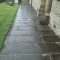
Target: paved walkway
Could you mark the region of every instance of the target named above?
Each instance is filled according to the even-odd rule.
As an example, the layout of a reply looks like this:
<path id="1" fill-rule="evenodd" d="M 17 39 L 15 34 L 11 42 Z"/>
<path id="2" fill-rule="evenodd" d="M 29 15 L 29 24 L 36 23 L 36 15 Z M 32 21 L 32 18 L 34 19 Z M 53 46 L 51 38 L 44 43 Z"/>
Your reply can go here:
<path id="1" fill-rule="evenodd" d="M 59 45 L 60 41 L 60 38 L 57 36 L 56 35 L 52 30 L 50 27 L 45 25 L 46 26 L 42 26 L 37 23 L 37 20 L 39 20 L 37 16 L 36 15 L 36 11 L 28 4 L 22 4 L 19 8 L 17 13 L 16 16 L 16 17 L 12 26 L 9 32 L 7 37 L 6 38 L 3 49 L 2 50 L 0 53 L 0 60 L 60 60 L 60 43 Z"/>

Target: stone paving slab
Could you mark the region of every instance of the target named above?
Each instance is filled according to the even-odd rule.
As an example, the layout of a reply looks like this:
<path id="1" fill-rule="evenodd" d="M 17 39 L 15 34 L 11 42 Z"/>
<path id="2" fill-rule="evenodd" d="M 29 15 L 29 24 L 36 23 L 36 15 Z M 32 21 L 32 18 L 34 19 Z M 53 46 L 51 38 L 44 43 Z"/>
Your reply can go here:
<path id="1" fill-rule="evenodd" d="M 41 37 L 39 36 L 17 36 L 15 42 L 22 43 L 38 43 L 43 42 Z"/>
<path id="2" fill-rule="evenodd" d="M 60 42 L 60 37 L 56 36 L 42 36 L 43 41 L 46 42 Z"/>
<path id="3" fill-rule="evenodd" d="M 35 50 L 36 54 L 49 54 L 50 52 L 47 48 L 43 43 L 35 43 L 34 46 L 35 46 Z"/>
<path id="4" fill-rule="evenodd" d="M 9 56 L 3 56 L 2 55 L 1 60 L 14 60 L 15 56 L 11 55 Z"/>
<path id="5" fill-rule="evenodd" d="M 45 24 L 44 26 L 45 21 L 42 26 L 41 23 L 38 22 L 44 19 L 40 17 L 41 16 L 37 17 L 37 14 L 35 10 L 28 4 L 24 3 L 25 4 L 21 4 L 19 8 L 13 23 L 13 25 L 12 25 L 10 30 L 6 38 L 3 48 L 0 52 L 0 60 L 60 60 L 60 37 L 57 36 L 51 28 L 47 25 Z"/>
<path id="6" fill-rule="evenodd" d="M 39 34 L 43 36 L 50 36 L 53 35 L 51 36 L 57 35 L 51 30 L 42 30 L 38 32 L 40 33 Z"/>
<path id="7" fill-rule="evenodd" d="M 51 54 L 52 60 L 60 60 L 60 54 Z"/>
<path id="8" fill-rule="evenodd" d="M 3 52 L 4 56 L 6 54 L 34 54 L 35 53 L 34 49 L 34 45 L 31 43 L 20 43 L 16 44 L 12 44 L 6 45 L 6 46 Z"/>
<path id="9" fill-rule="evenodd" d="M 48 26 L 43 26 L 39 25 L 38 28 L 40 30 L 53 30 Z"/>
<path id="10" fill-rule="evenodd" d="M 46 48 L 47 46 L 48 51 L 50 51 L 52 53 L 60 53 L 60 44 L 58 43 L 45 43 Z"/>
<path id="11" fill-rule="evenodd" d="M 17 57 L 16 55 L 16 60 L 50 60 L 49 56 L 47 55 L 18 55 Z M 23 59 L 23 57 L 24 57 L 24 58 Z"/>

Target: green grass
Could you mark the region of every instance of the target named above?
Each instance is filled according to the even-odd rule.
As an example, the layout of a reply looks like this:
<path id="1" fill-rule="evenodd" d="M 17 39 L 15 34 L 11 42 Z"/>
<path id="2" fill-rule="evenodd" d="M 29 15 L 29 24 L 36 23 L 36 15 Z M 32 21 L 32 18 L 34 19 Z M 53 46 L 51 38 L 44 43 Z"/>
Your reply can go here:
<path id="1" fill-rule="evenodd" d="M 4 40 L 9 29 L 14 19 L 16 13 L 19 6 L 18 4 L 14 4 L 14 6 L 10 6 L 9 4 L 4 3 L 0 3 L 0 50 L 2 48 L 4 41 Z"/>

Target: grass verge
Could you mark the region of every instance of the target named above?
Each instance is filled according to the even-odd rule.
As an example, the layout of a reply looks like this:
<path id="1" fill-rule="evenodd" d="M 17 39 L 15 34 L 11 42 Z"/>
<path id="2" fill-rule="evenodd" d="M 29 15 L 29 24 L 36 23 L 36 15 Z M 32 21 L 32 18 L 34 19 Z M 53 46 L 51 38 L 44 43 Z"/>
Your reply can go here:
<path id="1" fill-rule="evenodd" d="M 0 3 L 0 50 L 2 48 L 4 41 L 5 38 L 11 25 L 14 20 L 14 18 L 16 14 L 17 10 L 19 6 L 18 4 L 14 4 L 14 6 L 10 6 L 9 4 L 4 3 Z"/>

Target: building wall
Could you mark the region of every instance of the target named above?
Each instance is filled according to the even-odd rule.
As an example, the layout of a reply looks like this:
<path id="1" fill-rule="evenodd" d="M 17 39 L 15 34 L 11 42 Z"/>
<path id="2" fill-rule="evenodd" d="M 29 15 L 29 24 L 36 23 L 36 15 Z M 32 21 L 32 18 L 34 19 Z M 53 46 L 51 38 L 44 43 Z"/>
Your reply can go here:
<path id="1" fill-rule="evenodd" d="M 40 10 L 39 14 L 41 15 L 45 14 L 45 10 L 46 0 L 41 0 Z"/>
<path id="2" fill-rule="evenodd" d="M 50 13 L 51 12 L 52 0 L 46 0 L 45 11 L 46 13 Z"/>
<path id="3" fill-rule="evenodd" d="M 45 6 L 46 0 L 29 0 L 29 2 L 37 12 L 38 15 L 42 15 L 45 11 Z M 31 2 L 32 2 L 32 3 L 31 4 Z"/>
<path id="4" fill-rule="evenodd" d="M 37 11 L 42 15 L 44 13 L 50 13 L 50 24 L 49 24 L 51 27 L 56 33 L 56 34 L 60 35 L 60 1 L 56 0 L 32 0 L 32 5 L 36 11 Z M 29 0 L 30 5 L 31 4 L 31 0 Z M 51 6 L 52 4 L 52 8 Z"/>
<path id="5" fill-rule="evenodd" d="M 32 4 L 31 1 L 33 0 L 29 0 L 29 3 Z"/>
<path id="6" fill-rule="evenodd" d="M 33 6 L 35 10 L 40 9 L 41 1 L 42 0 L 32 0 L 32 6 Z M 31 0 L 29 0 L 30 5 L 31 4 Z"/>
<path id="7" fill-rule="evenodd" d="M 15 3 L 18 3 L 18 0 L 15 0 Z"/>
<path id="8" fill-rule="evenodd" d="M 21 2 L 28 2 L 30 0 L 21 0 Z"/>
<path id="9" fill-rule="evenodd" d="M 50 15 L 50 25 L 55 32 L 59 35 L 60 35 L 60 1 L 54 0 L 53 0 L 52 5 L 52 7 Z"/>

